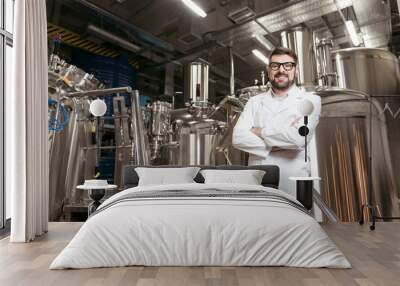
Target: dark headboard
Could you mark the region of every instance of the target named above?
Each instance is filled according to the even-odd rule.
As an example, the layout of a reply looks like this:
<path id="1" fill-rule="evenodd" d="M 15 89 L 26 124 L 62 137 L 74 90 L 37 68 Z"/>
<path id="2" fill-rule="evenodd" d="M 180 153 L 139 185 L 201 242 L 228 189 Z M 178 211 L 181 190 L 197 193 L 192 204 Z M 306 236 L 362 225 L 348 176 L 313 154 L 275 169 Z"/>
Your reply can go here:
<path id="1" fill-rule="evenodd" d="M 267 171 L 262 180 L 262 185 L 267 187 L 278 188 L 279 184 L 279 167 L 275 165 L 257 165 L 251 166 L 229 165 L 223 165 L 219 166 L 197 166 L 203 169 L 214 169 L 237 170 L 242 170 L 251 169 L 262 170 Z M 138 186 L 139 178 L 135 170 L 136 167 L 163 168 L 169 168 L 173 167 L 178 168 L 187 166 L 162 165 L 164 166 L 146 166 L 128 165 L 124 166 L 123 177 L 123 189 L 125 189 Z M 204 178 L 199 172 L 194 180 L 198 183 L 204 183 Z"/>

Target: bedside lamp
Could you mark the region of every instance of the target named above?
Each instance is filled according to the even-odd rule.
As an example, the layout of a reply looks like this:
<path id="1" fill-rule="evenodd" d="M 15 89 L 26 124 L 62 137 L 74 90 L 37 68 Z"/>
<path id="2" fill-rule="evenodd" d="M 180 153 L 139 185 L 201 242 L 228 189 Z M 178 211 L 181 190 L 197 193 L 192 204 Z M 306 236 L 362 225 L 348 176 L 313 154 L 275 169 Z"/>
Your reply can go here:
<path id="1" fill-rule="evenodd" d="M 303 205 L 307 210 L 311 210 L 313 206 L 313 181 L 321 179 L 318 177 L 313 177 L 307 176 L 309 177 L 289 177 L 290 180 L 296 181 L 296 199 L 303 204 Z M 310 116 L 314 110 L 314 104 L 309 100 L 305 98 L 298 106 L 298 111 L 304 118 L 304 125 L 300 127 L 298 131 L 300 135 L 305 137 L 305 162 L 307 162 L 307 136 L 309 133 L 309 128 L 307 127 L 308 123 L 308 116 Z"/>
<path id="2" fill-rule="evenodd" d="M 309 133 L 309 128 L 307 127 L 308 123 L 308 115 L 309 117 L 312 113 L 314 109 L 314 105 L 313 104 L 310 100 L 306 99 L 302 101 L 298 107 L 298 110 L 300 114 L 304 116 L 304 125 L 299 128 L 299 130 L 298 130 L 300 135 L 305 137 L 305 162 L 307 162 L 307 136 Z"/>

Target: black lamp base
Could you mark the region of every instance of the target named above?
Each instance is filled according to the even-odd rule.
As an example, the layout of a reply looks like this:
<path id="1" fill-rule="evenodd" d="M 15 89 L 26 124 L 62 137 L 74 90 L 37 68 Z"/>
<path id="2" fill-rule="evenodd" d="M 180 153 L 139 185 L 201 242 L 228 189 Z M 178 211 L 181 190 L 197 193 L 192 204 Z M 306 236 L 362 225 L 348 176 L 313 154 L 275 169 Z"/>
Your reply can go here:
<path id="1" fill-rule="evenodd" d="M 90 203 L 88 207 L 88 216 L 89 216 L 96 211 L 96 210 L 100 205 L 101 204 L 100 200 L 104 197 L 105 193 L 105 189 L 91 189 L 87 192 L 89 193 L 89 197 L 94 201 Z"/>
<path id="2" fill-rule="evenodd" d="M 297 180 L 296 183 L 296 197 L 298 201 L 302 203 L 304 207 L 308 210 L 311 210 L 313 206 L 313 181 L 311 180 Z"/>

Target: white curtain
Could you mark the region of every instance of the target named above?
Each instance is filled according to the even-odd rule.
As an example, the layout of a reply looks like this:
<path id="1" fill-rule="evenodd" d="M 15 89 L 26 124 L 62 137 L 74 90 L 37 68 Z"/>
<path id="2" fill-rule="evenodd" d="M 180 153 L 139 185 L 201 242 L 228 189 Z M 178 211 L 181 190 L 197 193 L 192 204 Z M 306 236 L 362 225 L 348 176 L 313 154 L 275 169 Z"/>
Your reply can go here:
<path id="1" fill-rule="evenodd" d="M 10 242 L 28 242 L 48 231 L 48 175 L 49 171 L 48 162 L 47 117 L 47 91 L 48 87 L 47 66 L 47 33 L 46 0 L 16 0 L 15 4 L 14 33 L 14 44 L 13 53 L 14 59 L 13 84 L 13 93 L 6 98 L 6 187 L 11 189 L 11 233 Z"/>

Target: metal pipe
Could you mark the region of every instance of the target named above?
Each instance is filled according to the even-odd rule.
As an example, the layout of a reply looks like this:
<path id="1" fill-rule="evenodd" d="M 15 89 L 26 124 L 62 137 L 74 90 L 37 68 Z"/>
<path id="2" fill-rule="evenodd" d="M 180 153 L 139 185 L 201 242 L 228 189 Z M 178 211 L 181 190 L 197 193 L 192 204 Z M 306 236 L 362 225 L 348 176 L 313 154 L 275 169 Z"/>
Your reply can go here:
<path id="1" fill-rule="evenodd" d="M 344 25 L 346 23 L 346 19 L 340 7 L 339 6 L 338 2 L 336 1 L 338 0 L 334 0 L 334 2 L 336 6 L 341 19 L 342 19 Z"/>
<path id="2" fill-rule="evenodd" d="M 147 134 L 145 132 L 142 116 L 140 108 L 140 96 L 138 90 L 133 90 L 131 93 L 132 103 L 131 108 L 132 122 L 134 135 L 135 151 L 137 160 L 137 164 L 142 165 L 148 165 L 150 160 L 149 161 L 149 156 L 147 151 L 148 145 L 146 142 L 146 138 Z"/>
<path id="3" fill-rule="evenodd" d="M 362 37 L 365 47 L 372 48 L 383 48 L 388 49 L 389 44 L 391 41 L 392 36 L 391 5 L 391 1 L 369 1 L 353 0 L 353 8 Z"/>
<path id="4" fill-rule="evenodd" d="M 127 50 L 136 53 L 143 49 L 141 47 L 130 42 L 107 31 L 96 26 L 92 24 L 88 24 L 87 31 L 92 34 L 102 39 L 113 43 Z"/>
<path id="5" fill-rule="evenodd" d="M 126 87 L 112 88 L 106 89 L 96 90 L 77 92 L 67 93 L 63 96 L 71 98 L 82 97 L 96 97 L 105 96 L 116 93 L 130 93 L 132 92 L 132 88 L 128 86 Z"/>
<path id="6" fill-rule="evenodd" d="M 140 144 L 140 139 L 139 141 L 140 133 L 139 128 L 137 120 L 137 112 L 135 96 L 136 93 L 131 93 L 131 121 L 132 141 L 132 153 L 134 159 L 134 163 L 140 165 L 141 163 L 141 156 L 139 148 Z"/>
<path id="7" fill-rule="evenodd" d="M 235 96 L 234 73 L 234 63 L 232 47 L 230 45 L 228 49 L 229 50 L 230 64 L 230 96 Z"/>
<path id="8" fill-rule="evenodd" d="M 265 86 L 265 73 L 266 72 L 262 71 L 261 72 L 262 86 Z"/>
<path id="9" fill-rule="evenodd" d="M 241 109 L 242 110 L 244 109 L 244 105 L 239 99 L 235 97 L 228 96 L 226 97 L 220 101 L 213 111 L 209 114 L 208 113 L 208 117 L 212 118 L 216 113 L 217 111 L 227 104 L 232 105 Z"/>
<path id="10" fill-rule="evenodd" d="M 131 145 L 120 145 L 116 146 L 98 146 L 84 147 L 81 149 L 86 150 L 99 150 L 97 149 L 104 150 L 121 149 L 124 148 L 131 148 Z"/>
<path id="11" fill-rule="evenodd" d="M 318 83 L 319 86 L 332 86 L 337 83 L 337 75 L 334 71 L 331 56 L 331 52 L 333 45 L 332 40 L 323 38 L 317 43 L 314 42 L 315 55 L 317 67 Z"/>
<path id="12" fill-rule="evenodd" d="M 169 52 L 174 52 L 175 48 L 170 44 L 158 38 L 134 25 L 130 22 L 123 19 L 93 4 L 88 1 L 84 0 L 73 0 L 76 2 L 96 12 L 97 13 L 102 15 L 132 30 L 137 36 L 137 37 L 146 42 L 159 47 Z"/>
<path id="13" fill-rule="evenodd" d="M 280 42 L 279 39 L 270 32 L 269 29 L 266 28 L 265 25 L 263 25 L 257 18 L 253 20 L 267 33 L 267 35 L 272 39 L 273 43 L 272 44 L 276 47 L 277 45 L 278 47 Z"/>

